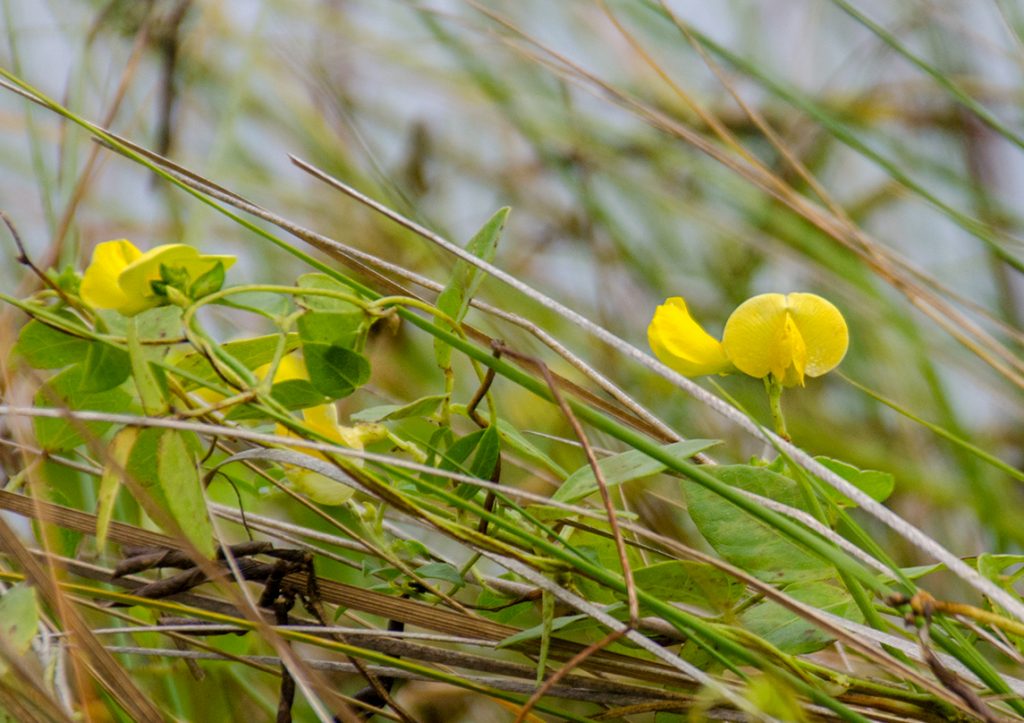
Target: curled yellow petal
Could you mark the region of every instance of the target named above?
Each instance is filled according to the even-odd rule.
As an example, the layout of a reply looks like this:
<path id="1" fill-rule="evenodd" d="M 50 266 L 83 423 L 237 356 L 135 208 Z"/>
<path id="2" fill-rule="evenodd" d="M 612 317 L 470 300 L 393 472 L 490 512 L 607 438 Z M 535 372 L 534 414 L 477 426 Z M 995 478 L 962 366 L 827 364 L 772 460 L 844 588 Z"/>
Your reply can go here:
<path id="1" fill-rule="evenodd" d="M 193 281 L 211 269 L 219 262 L 224 265 L 225 270 L 235 262 L 234 256 L 218 255 L 201 255 L 198 250 L 185 244 L 165 244 L 154 248 L 142 254 L 126 267 L 122 271 L 117 280 L 118 284 L 128 300 L 124 308 L 119 309 L 124 315 L 132 315 L 159 304 L 161 300 L 154 292 L 150 283 L 161 278 L 161 265 L 173 268 L 183 268 Z"/>
<path id="2" fill-rule="evenodd" d="M 806 375 L 813 377 L 818 377 L 834 369 L 843 359 L 847 351 L 849 343 L 849 334 L 846 322 L 840 311 L 831 303 L 818 295 L 807 293 L 790 293 L 788 297 L 790 313 L 800 331 L 807 346 Z"/>
<path id="3" fill-rule="evenodd" d="M 199 257 L 199 252 L 193 247 L 183 244 L 166 244 L 154 248 L 144 253 L 122 271 L 117 282 L 129 301 L 124 308 L 119 310 L 126 315 L 136 314 L 159 304 L 161 300 L 152 289 L 151 282 L 160 279 L 160 265 L 171 267 L 183 267 L 187 261 L 193 261 Z"/>
<path id="4" fill-rule="evenodd" d="M 785 386 L 803 385 L 805 375 L 817 377 L 834 368 L 845 354 L 848 344 L 848 333 L 845 321 L 836 307 L 816 294 L 794 293 L 787 296 L 780 294 L 765 294 L 753 297 L 742 304 L 733 312 L 725 326 L 722 345 L 731 362 L 741 371 L 755 377 L 773 376 Z"/>
<path id="5" fill-rule="evenodd" d="M 318 406 L 302 411 L 305 423 L 324 436 L 339 444 L 353 449 L 362 450 L 365 444 L 382 439 L 387 433 L 386 427 L 378 424 L 360 424 L 353 427 L 347 427 L 339 424 L 335 407 L 331 404 Z M 296 473 L 289 475 L 293 487 L 320 505 L 341 505 L 355 493 L 352 487 L 310 470 L 299 469 Z M 352 462 L 358 466 L 362 466 L 362 460 L 356 459 Z M 310 450 L 296 449 L 309 455 Z M 318 456 L 326 458 L 322 453 L 314 452 Z"/>
<path id="6" fill-rule="evenodd" d="M 83 275 L 80 288 L 80 295 L 83 302 L 92 308 L 101 309 L 119 309 L 129 304 L 129 299 L 118 283 L 118 278 L 123 270 L 141 256 L 142 252 L 129 241 L 124 238 L 100 243 L 94 249 L 91 261 Z"/>
<path id="7" fill-rule="evenodd" d="M 317 472 L 300 467 L 296 467 L 288 472 L 288 479 L 294 489 L 310 498 L 314 502 L 324 505 L 341 505 L 353 496 L 354 489 Z M 333 405 L 321 405 L 303 411 L 303 420 L 311 428 L 329 439 L 345 446 L 349 446 L 340 433 L 336 409 Z M 323 459 L 328 459 L 323 453 L 300 447 L 292 447 L 293 451 Z M 282 425 L 277 425 L 277 433 L 284 436 L 298 436 Z M 361 444 L 356 448 L 363 448 Z"/>
<path id="8" fill-rule="evenodd" d="M 318 504 L 327 505 L 341 505 L 354 495 L 353 488 L 319 473 L 298 467 L 287 475 L 295 490 L 305 495 Z M 363 439 L 354 429 L 340 425 L 336 408 L 333 404 L 325 404 L 303 410 L 302 414 L 305 424 L 320 435 L 343 446 L 361 450 L 363 446 Z M 275 382 L 291 379 L 307 379 L 306 370 L 294 355 L 288 355 L 281 360 L 274 378 Z M 327 459 L 323 453 L 295 446 L 293 451 Z M 282 425 L 278 425 L 277 433 L 286 436 L 297 436 Z M 362 460 L 355 460 L 355 464 L 360 465 Z"/>
<path id="9" fill-rule="evenodd" d="M 732 367 L 721 343 L 708 334 L 691 316 L 682 297 L 671 297 L 656 309 L 648 330 L 648 338 L 651 349 L 660 361 L 685 376 L 695 376 L 727 372 Z"/>

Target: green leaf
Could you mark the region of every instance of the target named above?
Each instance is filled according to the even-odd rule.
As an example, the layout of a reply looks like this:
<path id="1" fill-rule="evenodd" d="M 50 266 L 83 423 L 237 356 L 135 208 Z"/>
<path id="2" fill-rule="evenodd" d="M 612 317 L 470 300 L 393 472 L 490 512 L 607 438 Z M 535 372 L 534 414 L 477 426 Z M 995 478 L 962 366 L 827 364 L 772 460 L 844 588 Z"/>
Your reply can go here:
<path id="1" fill-rule="evenodd" d="M 357 313 L 361 316 L 366 316 L 360 307 L 345 300 L 322 296 L 306 295 L 298 295 L 304 306 L 313 311 Z M 333 291 L 352 296 L 355 295 L 352 289 L 333 278 L 321 273 L 309 273 L 298 277 L 297 286 L 304 288 Z"/>
<path id="2" fill-rule="evenodd" d="M 491 480 L 500 458 L 500 436 L 495 425 L 490 425 L 481 432 L 478 443 L 476 444 L 472 463 L 469 468 L 470 475 L 485 480 Z M 456 487 L 456 494 L 465 499 L 472 498 L 480 489 L 475 485 L 465 483 Z"/>
<path id="3" fill-rule="evenodd" d="M 200 299 L 221 289 L 225 280 L 225 269 L 222 262 L 217 261 L 212 268 L 202 274 L 194 280 L 189 288 L 189 297 L 192 299 Z"/>
<path id="4" fill-rule="evenodd" d="M 484 274 L 476 267 L 460 259 L 455 265 L 448 282 L 438 297 L 436 303 L 437 308 L 457 323 L 462 321 L 469 307 L 470 302 L 484 279 Z M 503 207 L 495 213 L 466 245 L 466 251 L 490 263 L 494 258 L 498 242 L 510 211 L 509 207 Z M 450 367 L 451 347 L 441 340 L 435 340 L 435 355 L 439 367 L 446 368 Z"/>
<path id="5" fill-rule="evenodd" d="M 128 320 L 127 331 L 128 355 L 135 385 L 138 391 L 144 413 L 148 415 L 159 415 L 169 410 L 166 398 L 166 381 L 162 374 L 150 364 L 149 356 L 139 340 L 137 325 L 134 318 Z"/>
<path id="6" fill-rule="evenodd" d="M 166 286 L 172 286 L 183 292 L 187 291 L 190 278 L 188 271 L 183 267 L 177 267 L 171 266 L 161 263 L 159 267 L 160 278 Z"/>
<path id="7" fill-rule="evenodd" d="M 887 472 L 871 470 L 861 470 L 844 462 L 823 456 L 818 456 L 814 459 L 859 489 L 877 502 L 882 502 L 888 498 L 894 490 L 895 482 L 894 476 Z M 826 483 L 823 487 L 826 493 L 838 504 L 845 507 L 856 507 L 856 503 Z"/>
<path id="8" fill-rule="evenodd" d="M 484 273 L 475 266 L 460 259 L 455 265 L 451 276 L 446 286 L 438 297 L 436 306 L 455 321 L 461 321 L 468 309 L 470 301 L 484 279 Z M 496 254 L 496 248 L 510 211 L 509 207 L 503 207 L 495 213 L 466 245 L 466 251 L 489 263 L 493 260 Z"/>
<path id="9" fill-rule="evenodd" d="M 82 365 L 77 365 L 64 370 L 43 384 L 35 397 L 35 405 L 41 407 L 119 413 L 129 412 L 132 398 L 123 388 L 118 387 L 100 392 L 85 392 L 81 391 L 83 372 Z M 41 447 L 48 451 L 62 451 L 72 449 L 84 443 L 83 434 L 94 439 L 100 439 L 111 425 L 107 422 L 70 422 L 66 419 L 38 417 L 33 422 L 37 439 Z"/>
<path id="10" fill-rule="evenodd" d="M 126 469 L 127 476 L 145 489 L 163 509 L 166 505 L 159 481 L 157 464 L 159 440 L 164 430 L 157 427 L 146 427 L 138 431 L 133 445 L 129 454 Z M 145 506 L 144 501 L 139 502 Z"/>
<path id="11" fill-rule="evenodd" d="M 589 616 L 585 614 L 576 614 L 574 615 L 556 617 L 547 624 L 543 623 L 525 630 L 520 631 L 498 642 L 495 647 L 498 649 L 510 647 L 539 638 L 545 633 L 545 627 L 552 633 L 563 629 L 573 623 L 588 619 Z"/>
<path id="12" fill-rule="evenodd" d="M 660 473 L 666 469 L 666 465 L 649 457 L 636 449 L 599 460 L 598 465 L 604 475 L 607 486 L 612 488 L 623 483 Z M 552 495 L 552 499 L 566 503 L 572 503 L 598 490 L 597 482 L 592 468 L 588 465 L 577 470 L 567 478 L 560 488 Z M 665 451 L 681 459 L 686 459 L 720 442 L 716 440 L 693 439 L 677 442 L 664 447 Z"/>
<path id="13" fill-rule="evenodd" d="M 52 459 L 42 458 L 42 464 L 35 469 L 35 473 L 45 485 L 37 488 L 47 501 L 66 506 L 81 506 L 82 492 L 92 481 L 92 476 L 67 466 L 62 462 L 57 462 Z M 81 553 L 84 534 L 67 528 L 54 525 L 49 531 L 48 544 L 53 545 L 50 549 L 53 554 L 69 557 L 76 557 Z"/>
<path id="14" fill-rule="evenodd" d="M 7 648 L 17 655 L 23 655 L 30 650 L 32 640 L 39 633 L 39 613 L 35 589 L 26 583 L 19 583 L 10 588 L 0 596 L 0 637 Z M 4 675 L 8 668 L 7 662 L 0 657 L 0 676 Z"/>
<path id="15" fill-rule="evenodd" d="M 23 327 L 13 348 L 14 353 L 20 356 L 32 367 L 38 369 L 59 369 L 81 361 L 85 357 L 90 341 L 66 333 L 35 320 L 31 320 Z"/>
<path id="16" fill-rule="evenodd" d="M 274 400 L 291 410 L 307 409 L 325 404 L 331 401 L 314 387 L 310 381 L 303 379 L 291 379 L 274 384 L 271 389 L 271 395 Z M 237 421 L 242 420 L 267 419 L 266 411 L 250 404 L 239 404 L 232 407 L 226 416 L 228 420 Z"/>
<path id="17" fill-rule="evenodd" d="M 183 332 L 181 320 L 183 308 L 175 306 L 160 306 L 145 311 L 133 317 L 137 329 L 140 342 L 144 344 L 156 341 L 183 338 Z"/>
<path id="18" fill-rule="evenodd" d="M 708 543 L 727 560 L 764 580 L 777 583 L 828 577 L 833 573 L 831 566 L 769 525 L 693 481 L 681 480 L 691 518 Z M 764 468 L 745 465 L 727 466 L 708 466 L 703 469 L 725 483 L 799 509 L 805 509 L 802 495 L 795 481 Z"/>
<path id="19" fill-rule="evenodd" d="M 1024 575 L 1024 565 L 1013 572 L 1009 573 L 1005 572 L 1006 568 L 1024 564 L 1024 555 L 983 553 L 976 559 L 976 565 L 979 573 L 1013 594 L 1017 594 L 1014 586 L 1018 579 Z"/>
<path id="20" fill-rule="evenodd" d="M 469 472 L 474 476 L 488 481 L 494 473 L 500 456 L 500 436 L 495 425 L 490 425 L 484 429 Z"/>
<path id="21" fill-rule="evenodd" d="M 347 396 L 370 379 L 370 365 L 368 360 L 359 353 L 343 347 L 333 345 L 314 343 L 303 343 L 303 355 L 310 381 L 314 388 L 332 400 Z"/>
<path id="22" fill-rule="evenodd" d="M 466 463 L 479 443 L 485 431 L 484 429 L 480 429 L 457 439 L 444 452 L 439 467 L 444 470 L 450 471 L 469 472 Z"/>
<path id="23" fill-rule="evenodd" d="M 113 510 L 122 482 L 122 475 L 126 473 L 129 458 L 140 431 L 135 427 L 125 427 L 118 431 L 108 448 L 109 452 L 100 481 L 97 500 L 96 545 L 98 550 L 102 551 L 105 545 Z"/>
<path id="24" fill-rule="evenodd" d="M 291 379 L 273 384 L 270 395 L 281 404 L 290 410 L 297 410 L 321 405 L 331 401 L 322 394 L 316 390 L 308 380 L 300 379 Z"/>
<path id="25" fill-rule="evenodd" d="M 85 358 L 83 374 L 80 384 L 79 392 L 102 392 L 119 386 L 131 375 L 131 366 L 129 355 L 123 350 L 103 342 L 95 342 L 89 345 Z"/>
<path id="26" fill-rule="evenodd" d="M 369 317 L 359 307 L 353 307 L 354 311 L 345 313 L 335 312 L 306 312 L 298 318 L 297 325 L 299 336 L 304 344 L 310 342 L 332 345 L 353 349 Z"/>
<path id="27" fill-rule="evenodd" d="M 214 550 L 212 527 L 207 512 L 205 499 L 195 457 L 186 442 L 184 433 L 174 430 L 164 430 L 159 439 L 157 450 L 157 476 L 167 504 L 167 510 L 191 542 L 207 557 L 212 557 Z"/>
<path id="28" fill-rule="evenodd" d="M 563 479 L 568 476 L 568 472 L 520 432 L 508 421 L 499 418 L 497 423 L 499 432 L 502 438 L 502 442 L 511 450 L 541 465 Z"/>
<path id="29" fill-rule="evenodd" d="M 224 343 L 220 348 L 247 369 L 252 370 L 269 363 L 273 360 L 280 338 L 280 333 Z M 190 353 L 175 361 L 174 365 L 186 372 L 204 379 L 220 381 L 220 378 L 210 364 L 206 357 L 198 353 Z M 285 354 L 299 347 L 298 334 L 288 334 L 285 345 Z M 191 382 L 185 382 L 188 389 L 196 386 Z"/>
<path id="30" fill-rule="evenodd" d="M 636 586 L 661 600 L 694 605 L 721 613 L 731 609 L 744 593 L 744 584 L 707 563 L 674 560 L 632 570 Z"/>
<path id="31" fill-rule="evenodd" d="M 440 404 L 445 399 L 445 395 L 435 395 L 421 398 L 405 405 L 383 405 L 364 409 L 349 416 L 352 421 L 373 422 L 391 421 L 415 417 L 426 417 L 435 413 Z"/>
<path id="32" fill-rule="evenodd" d="M 458 585 L 464 584 L 464 580 L 458 570 L 452 565 L 448 563 L 435 562 L 423 565 L 416 569 L 416 574 L 420 577 L 427 579 L 434 579 L 443 581 Z"/>
<path id="33" fill-rule="evenodd" d="M 746 697 L 753 705 L 755 709 L 769 720 L 787 721 L 791 723 L 809 723 L 810 719 L 805 711 L 799 696 L 787 682 L 777 676 L 769 674 L 761 674 L 751 679 L 747 687 Z M 663 723 L 657 718 L 655 723 Z"/>
<path id="34" fill-rule="evenodd" d="M 784 653 L 797 655 L 814 652 L 823 648 L 832 642 L 832 637 L 788 609 L 770 600 L 764 600 L 751 606 L 740 615 L 739 620 L 744 627 L 780 649 Z M 822 581 L 796 583 L 788 586 L 783 591 L 788 595 L 808 605 L 857 622 L 863 622 L 863 617 L 847 591 L 837 585 Z"/>

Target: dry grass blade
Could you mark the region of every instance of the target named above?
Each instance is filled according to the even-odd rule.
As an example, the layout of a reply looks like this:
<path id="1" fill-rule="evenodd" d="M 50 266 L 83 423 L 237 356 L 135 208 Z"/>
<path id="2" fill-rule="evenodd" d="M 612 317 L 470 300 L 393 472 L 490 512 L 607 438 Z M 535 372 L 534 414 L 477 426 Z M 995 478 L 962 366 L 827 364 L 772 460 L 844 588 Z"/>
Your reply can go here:
<path id="1" fill-rule="evenodd" d="M 450 611 L 420 602 L 378 592 L 321 577 L 319 584 L 322 599 L 329 603 L 399 621 L 428 630 L 494 642 L 504 640 L 522 631 L 515 627 Z M 25 516 L 47 520 L 66 528 L 89 534 L 95 532 L 95 515 L 0 490 L 0 508 Z M 648 662 L 604 651 L 590 657 L 585 667 L 597 671 L 620 674 L 640 680 L 678 685 L 687 683 L 690 679 L 672 671 L 679 666 Z M 172 537 L 121 523 L 112 523 L 109 535 L 111 540 L 123 545 L 160 547 L 179 550 L 179 543 Z M 112 579 L 109 572 L 74 561 L 67 561 L 75 573 L 134 589 L 145 582 L 131 577 Z M 585 647 L 568 641 L 552 640 L 551 657 L 558 659 L 572 658 Z M 198 605 L 229 614 L 238 614 L 238 610 L 232 603 L 227 607 L 215 600 L 185 596 L 180 599 L 193 601 Z M 308 580 L 304 573 L 288 575 L 287 582 L 299 589 L 305 589 Z M 526 676 L 532 675 L 532 669 L 522 668 Z M 531 650 L 531 643 L 525 643 L 522 649 Z"/>
<path id="2" fill-rule="evenodd" d="M 134 720 L 150 723 L 158 723 L 163 720 L 162 714 L 137 687 L 127 672 L 117 663 L 93 634 L 81 616 L 67 600 L 49 571 L 45 570 L 26 549 L 6 521 L 0 518 L 0 547 L 17 562 L 48 604 L 57 611 L 62 621 L 72 633 L 72 642 L 81 649 L 84 658 L 83 662 L 88 668 L 97 682 L 105 688 Z"/>
<path id="3" fill-rule="evenodd" d="M 517 716 L 515 723 L 525 720 L 536 703 L 567 674 L 593 654 L 604 649 L 638 626 L 639 608 L 635 584 L 624 541 L 621 534 L 617 515 L 608 490 L 608 486 L 596 456 L 581 425 L 559 391 L 553 376 L 547 366 L 540 360 L 522 357 L 522 361 L 528 361 L 540 371 L 562 413 L 569 422 L 576 437 L 583 449 L 598 486 L 616 548 L 626 588 L 629 619 L 628 626 L 611 632 L 601 640 L 589 646 L 572 658 L 533 693 Z M 496 351 L 506 354 L 513 353 L 506 347 L 497 347 Z"/>

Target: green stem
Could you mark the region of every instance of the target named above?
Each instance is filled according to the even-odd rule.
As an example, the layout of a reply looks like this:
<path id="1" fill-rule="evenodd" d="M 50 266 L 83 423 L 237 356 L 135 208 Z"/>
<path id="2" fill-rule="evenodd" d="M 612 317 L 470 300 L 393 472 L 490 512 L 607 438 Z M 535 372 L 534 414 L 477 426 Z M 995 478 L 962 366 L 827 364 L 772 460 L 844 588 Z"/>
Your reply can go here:
<path id="1" fill-rule="evenodd" d="M 775 379 L 774 375 L 770 375 L 764 378 L 765 387 L 768 394 L 770 409 L 774 430 L 779 436 L 787 441 L 791 441 L 791 437 L 788 433 L 781 404 L 781 396 L 783 388 L 780 382 Z"/>

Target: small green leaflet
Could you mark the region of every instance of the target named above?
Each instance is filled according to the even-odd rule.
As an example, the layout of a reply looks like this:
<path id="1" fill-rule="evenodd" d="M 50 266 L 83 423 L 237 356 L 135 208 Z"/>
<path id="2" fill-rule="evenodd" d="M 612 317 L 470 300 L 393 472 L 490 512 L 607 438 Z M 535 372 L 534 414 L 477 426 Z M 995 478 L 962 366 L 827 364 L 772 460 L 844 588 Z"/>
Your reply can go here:
<path id="1" fill-rule="evenodd" d="M 538 463 L 563 479 L 567 477 L 569 473 L 549 456 L 536 446 L 513 425 L 500 417 L 497 422 L 499 432 L 502 438 L 502 442 L 510 449 L 525 457 Z"/>
<path id="2" fill-rule="evenodd" d="M 370 363 L 363 355 L 344 347 L 319 343 L 303 343 L 303 355 L 310 382 L 316 390 L 333 400 L 348 396 L 358 388 L 366 383 L 370 377 Z"/>
<path id="3" fill-rule="evenodd" d="M 83 369 L 80 364 L 66 369 L 44 383 L 34 398 L 37 407 L 53 407 L 116 413 L 131 412 L 132 398 L 121 386 L 101 392 L 87 393 L 81 391 Z M 37 417 L 33 422 L 37 440 L 42 448 L 48 451 L 60 451 L 72 449 L 84 443 L 83 434 L 100 439 L 111 425 L 107 422 L 89 422 L 70 424 L 67 419 Z"/>
<path id="4" fill-rule="evenodd" d="M 101 477 L 97 501 L 96 544 L 98 550 L 102 551 L 105 545 L 113 510 L 122 481 L 122 475 L 128 467 L 129 456 L 138 436 L 139 430 L 134 427 L 126 427 L 118 431 L 108 448 L 108 457 Z"/>
<path id="5" fill-rule="evenodd" d="M 463 585 L 465 582 L 457 569 L 449 563 L 435 562 L 423 565 L 416 569 L 416 574 L 421 578 L 439 580 L 457 585 Z"/>
<path id="6" fill-rule="evenodd" d="M 9 650 L 19 656 L 29 652 L 33 638 L 39 633 L 39 615 L 35 589 L 26 583 L 20 583 L 9 588 L 0 598 L 0 636 Z M 8 668 L 7 662 L 0 658 L 0 676 L 4 675 Z"/>
<path id="7" fill-rule="evenodd" d="M 167 411 L 168 407 L 164 392 L 166 385 L 159 382 L 165 381 L 161 372 L 151 365 L 147 353 L 139 339 L 137 326 L 134 317 L 128 320 L 127 332 L 128 354 L 133 378 L 140 398 L 144 413 L 148 415 L 160 415 Z"/>
<path id="8" fill-rule="evenodd" d="M 638 588 L 662 600 L 690 604 L 721 613 L 731 609 L 744 593 L 744 583 L 706 563 L 672 560 L 632 570 L 634 581 Z"/>
<path id="9" fill-rule="evenodd" d="M 851 465 L 841 461 L 818 455 L 815 460 L 847 481 L 877 502 L 882 502 L 890 496 L 894 489 L 895 479 L 891 473 L 872 470 L 861 470 Z M 856 507 L 856 503 L 826 483 L 823 487 L 825 491 L 838 505 L 846 507 Z"/>
<path id="10" fill-rule="evenodd" d="M 787 654 L 797 655 L 811 653 L 823 648 L 832 642 L 833 638 L 813 624 L 786 608 L 770 600 L 762 600 L 747 609 L 738 617 L 743 626 Z M 823 581 L 811 581 L 788 585 L 783 591 L 789 596 L 812 607 L 858 622 L 863 622 L 863 617 L 848 592 L 838 585 Z"/>
<path id="11" fill-rule="evenodd" d="M 86 354 L 91 342 L 81 338 L 68 334 L 35 320 L 31 320 L 23 327 L 13 348 L 14 352 L 19 355 L 32 367 L 38 369 L 59 369 L 81 361 Z"/>
<path id="12" fill-rule="evenodd" d="M 490 480 L 500 455 L 500 438 L 495 427 L 491 425 L 486 428 L 473 432 L 458 439 L 445 451 L 439 465 L 440 469 L 455 472 L 461 472 L 485 480 Z M 475 495 L 479 488 L 473 484 L 464 483 L 457 486 L 456 493 L 462 498 L 467 499 Z"/>
<path id="13" fill-rule="evenodd" d="M 297 322 L 299 336 L 304 344 L 309 342 L 334 345 L 350 349 L 354 349 L 362 331 L 367 322 L 367 317 L 362 310 L 357 307 L 353 307 L 354 311 L 346 313 L 334 312 L 307 312 L 301 315 Z"/>
<path id="14" fill-rule="evenodd" d="M 121 349 L 102 342 L 95 342 L 89 345 L 83 365 L 84 369 L 80 384 L 79 391 L 88 393 L 103 392 L 119 386 L 131 375 L 131 366 L 128 354 Z"/>
<path id="15" fill-rule="evenodd" d="M 222 262 L 217 261 L 212 268 L 207 271 L 194 280 L 189 288 L 189 297 L 193 299 L 200 299 L 221 289 L 225 280 L 225 269 Z"/>
<path id="16" fill-rule="evenodd" d="M 584 623 L 584 626 L 575 626 L 585 628 L 598 627 L 602 624 L 585 614 L 576 614 L 567 616 L 555 617 L 549 622 L 544 622 L 535 626 L 518 632 L 498 642 L 496 648 L 500 649 L 515 646 L 522 643 L 542 637 L 545 633 L 545 628 L 551 633 L 557 632 L 577 623 Z M 618 618 L 625 612 L 625 605 L 619 601 L 602 607 L 603 612 Z"/>
<path id="17" fill-rule="evenodd" d="M 246 368 L 252 370 L 269 363 L 273 360 L 281 335 L 274 334 L 229 342 L 220 345 L 221 350 L 229 355 Z M 175 365 L 184 371 L 204 379 L 220 381 L 220 378 L 203 355 L 196 353 L 190 353 L 176 360 Z M 299 334 L 292 333 L 287 335 L 285 343 L 285 354 L 299 347 Z M 189 388 L 195 387 L 193 383 L 185 382 Z"/>
<path id="18" fill-rule="evenodd" d="M 772 527 L 701 485 L 689 480 L 680 480 L 691 518 L 704 538 L 722 557 L 763 580 L 776 583 L 825 578 L 834 574 L 833 567 Z M 762 467 L 743 465 L 704 467 L 705 471 L 727 484 L 805 511 L 805 505 L 796 481 Z"/>
<path id="19" fill-rule="evenodd" d="M 205 498 L 195 458 L 186 442 L 184 434 L 176 430 L 165 430 L 160 437 L 157 449 L 157 474 L 170 514 L 193 544 L 207 557 L 212 557 L 214 550 L 212 526 L 208 517 Z"/>
<path id="20" fill-rule="evenodd" d="M 457 323 L 461 322 L 469 307 L 470 302 L 484 279 L 484 274 L 476 267 L 460 258 L 455 264 L 448 282 L 438 297 L 436 303 L 437 308 Z M 497 245 L 510 212 L 509 207 L 503 207 L 495 213 L 466 245 L 466 251 L 489 263 L 495 258 Z M 449 345 L 437 338 L 434 343 L 438 366 L 444 369 L 449 368 L 452 350 Z"/>
<path id="21" fill-rule="evenodd" d="M 542 637 L 547 629 L 550 634 L 558 631 L 573 623 L 585 620 L 590 616 L 584 614 L 577 614 L 553 618 L 548 625 L 544 623 L 511 635 L 497 643 L 496 648 L 500 649 L 513 646 Z"/>
<path id="22" fill-rule="evenodd" d="M 365 409 L 350 415 L 351 421 L 374 422 L 390 421 L 418 417 L 427 417 L 434 414 L 445 397 L 444 395 L 435 395 L 421 398 L 405 405 L 383 405 Z"/>
<path id="23" fill-rule="evenodd" d="M 608 457 L 597 462 L 609 488 L 634 480 L 660 473 L 666 469 L 666 465 L 649 457 L 641 451 L 633 450 Z M 553 500 L 568 503 L 573 503 L 599 490 L 592 468 L 588 465 L 575 471 L 552 496 Z M 686 459 L 719 443 L 717 440 L 692 439 L 678 442 L 662 447 L 666 452 L 680 459 Z"/>

